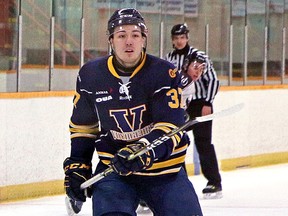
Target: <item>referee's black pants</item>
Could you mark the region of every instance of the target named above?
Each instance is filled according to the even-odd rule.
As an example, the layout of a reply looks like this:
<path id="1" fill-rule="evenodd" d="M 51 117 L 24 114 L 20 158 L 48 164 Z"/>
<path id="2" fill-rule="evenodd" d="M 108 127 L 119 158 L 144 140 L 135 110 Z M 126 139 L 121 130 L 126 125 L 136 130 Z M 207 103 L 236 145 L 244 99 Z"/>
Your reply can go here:
<path id="1" fill-rule="evenodd" d="M 186 131 L 193 130 L 194 140 L 195 145 L 199 155 L 201 169 L 203 174 L 208 181 L 207 185 L 213 185 L 221 188 L 221 177 L 219 171 L 217 158 L 216 153 L 214 147 L 212 143 L 212 121 L 198 123 L 189 128 Z M 205 104 L 204 100 L 195 100 L 191 101 L 186 111 L 189 115 L 191 119 L 202 115 L 202 108 Z M 213 106 L 212 108 L 212 114 L 213 112 Z"/>

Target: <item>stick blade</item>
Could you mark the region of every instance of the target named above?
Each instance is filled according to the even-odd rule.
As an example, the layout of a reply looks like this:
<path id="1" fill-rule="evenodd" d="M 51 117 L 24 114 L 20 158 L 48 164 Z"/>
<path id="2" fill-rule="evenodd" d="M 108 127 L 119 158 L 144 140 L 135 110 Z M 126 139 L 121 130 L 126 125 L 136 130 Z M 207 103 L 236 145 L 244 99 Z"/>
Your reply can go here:
<path id="1" fill-rule="evenodd" d="M 74 216 L 80 212 L 83 204 L 83 202 L 74 200 L 67 196 L 65 198 L 65 203 L 66 209 L 68 216 Z"/>
<path id="2" fill-rule="evenodd" d="M 198 117 L 197 117 L 194 119 L 198 122 L 203 122 L 212 120 L 219 117 L 222 117 L 230 115 L 239 111 L 244 108 L 244 103 L 240 103 L 238 104 L 233 106 L 226 109 L 222 110 L 218 112 L 212 113 L 214 114 Z"/>

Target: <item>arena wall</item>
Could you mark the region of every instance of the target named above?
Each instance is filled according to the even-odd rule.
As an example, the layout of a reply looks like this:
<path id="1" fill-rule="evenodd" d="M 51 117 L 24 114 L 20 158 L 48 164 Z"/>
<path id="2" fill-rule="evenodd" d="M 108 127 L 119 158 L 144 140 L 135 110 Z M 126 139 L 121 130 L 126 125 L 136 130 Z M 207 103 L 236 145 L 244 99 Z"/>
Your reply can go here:
<path id="1" fill-rule="evenodd" d="M 70 148 L 68 124 L 72 109 L 73 92 L 43 92 L 21 93 L 0 93 L 0 169 L 0 202 L 11 200 L 63 193 L 63 180 L 64 176 L 62 168 L 63 161 L 69 154 Z M 222 172 L 239 168 L 259 166 L 288 162 L 288 117 L 287 113 L 288 103 L 288 86 L 280 85 L 281 86 L 222 87 L 216 97 L 214 104 L 214 111 L 216 112 L 239 103 L 246 104 L 242 110 L 226 117 L 215 119 L 213 125 L 213 140 Z M 187 169 L 190 175 L 196 174 L 195 170 L 197 165 L 192 143 L 187 154 Z M 98 158 L 94 158 L 95 163 Z"/>

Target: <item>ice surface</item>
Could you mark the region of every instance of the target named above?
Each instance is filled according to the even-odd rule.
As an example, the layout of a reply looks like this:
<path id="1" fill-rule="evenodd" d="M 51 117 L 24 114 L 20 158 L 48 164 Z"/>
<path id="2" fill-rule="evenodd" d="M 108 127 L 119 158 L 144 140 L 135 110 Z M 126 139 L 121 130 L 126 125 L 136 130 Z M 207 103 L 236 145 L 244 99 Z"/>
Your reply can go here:
<path id="1" fill-rule="evenodd" d="M 288 164 L 279 164 L 281 165 L 276 165 L 257 168 L 248 168 L 226 172 L 221 172 L 223 183 L 223 198 L 216 200 L 204 200 L 202 197 L 201 190 L 206 186 L 206 181 L 202 175 L 199 175 L 190 177 L 191 180 L 199 197 L 203 212 L 205 216 L 272 216 L 270 215 L 284 216 L 288 216 L 288 177 L 287 173 L 288 169 Z M 18 202 L 0 203 L 0 216 L 6 216 L 67 216 L 64 200 L 64 195 L 60 195 Z M 83 205 L 83 209 L 77 216 L 92 216 L 91 198 L 88 201 Z M 149 211 L 145 213 L 141 212 L 138 216 L 153 216 Z"/>

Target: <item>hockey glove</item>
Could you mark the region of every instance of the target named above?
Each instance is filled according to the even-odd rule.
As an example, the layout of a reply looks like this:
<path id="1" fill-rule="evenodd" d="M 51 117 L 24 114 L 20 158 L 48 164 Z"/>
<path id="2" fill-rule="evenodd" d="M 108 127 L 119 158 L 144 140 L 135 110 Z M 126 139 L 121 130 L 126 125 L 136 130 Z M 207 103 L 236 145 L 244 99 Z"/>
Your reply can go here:
<path id="1" fill-rule="evenodd" d="M 144 142 L 139 141 L 134 144 L 127 145 L 127 146 L 119 150 L 114 156 L 115 157 L 111 159 L 110 164 L 114 171 L 118 174 L 123 176 L 127 176 L 135 172 L 136 172 L 150 168 L 153 164 L 154 160 L 154 151 L 150 150 L 143 154 L 131 160 L 127 160 L 128 156 L 142 148 L 146 145 L 145 142 Z"/>
<path id="2" fill-rule="evenodd" d="M 91 190 L 89 187 L 87 191 L 81 189 L 80 186 L 82 183 L 91 178 L 92 172 L 92 166 L 91 162 L 87 163 L 80 159 L 74 158 L 69 158 L 69 157 L 64 160 L 63 166 L 65 174 L 64 186 L 66 193 L 72 200 L 85 202 L 86 200 L 86 196 L 91 197 Z"/>

